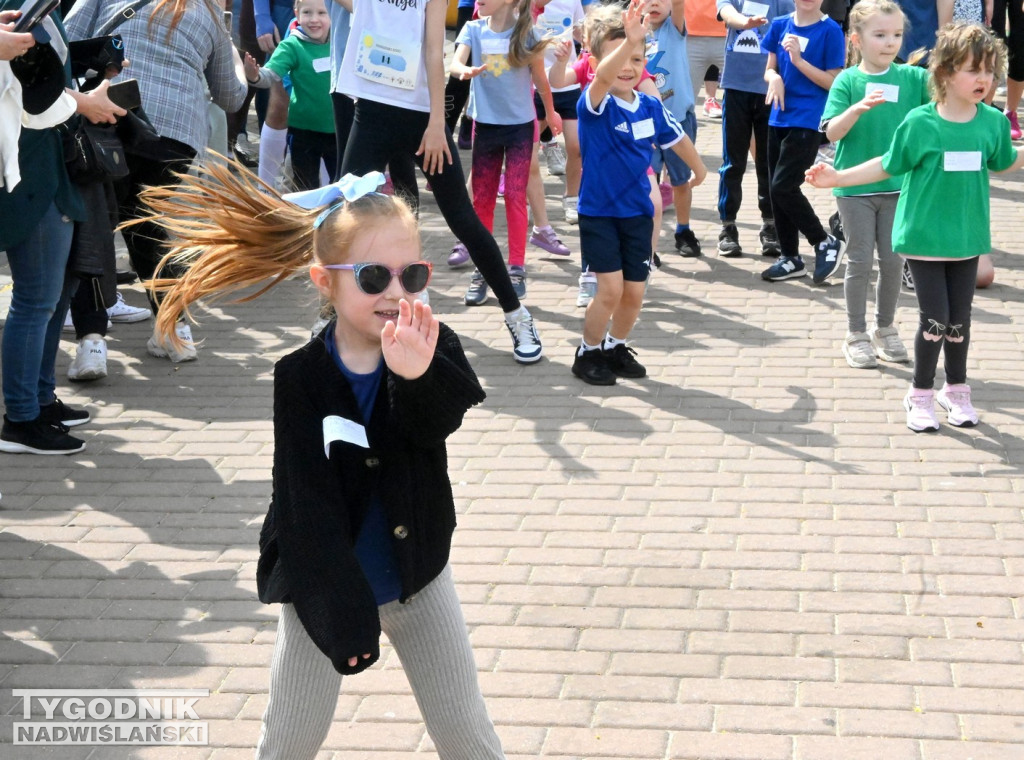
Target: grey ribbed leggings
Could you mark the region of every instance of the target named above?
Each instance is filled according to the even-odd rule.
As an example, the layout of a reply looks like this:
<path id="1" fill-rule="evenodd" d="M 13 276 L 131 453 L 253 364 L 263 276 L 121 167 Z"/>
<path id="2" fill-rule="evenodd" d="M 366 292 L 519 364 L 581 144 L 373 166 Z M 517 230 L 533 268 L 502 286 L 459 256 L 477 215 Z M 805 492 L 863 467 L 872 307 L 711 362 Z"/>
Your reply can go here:
<path id="1" fill-rule="evenodd" d="M 837 203 L 847 239 L 846 257 L 847 261 L 844 286 L 849 333 L 866 332 L 866 306 L 875 250 L 878 258 L 878 275 L 875 296 L 875 322 L 878 327 L 888 327 L 893 324 L 902 281 L 903 259 L 892 251 L 892 231 L 899 194 L 893 193 L 872 195 L 837 197 Z"/>
<path id="2" fill-rule="evenodd" d="M 381 623 L 404 668 L 427 729 L 441 760 L 505 760 L 503 752 L 480 692 L 475 665 L 462 611 L 448 566 L 407 605 L 395 601 L 379 607 Z M 283 604 L 272 662 L 269 699 L 256 752 L 256 760 L 313 760 L 329 730 L 342 679 L 329 660 L 310 639 L 291 604 Z"/>

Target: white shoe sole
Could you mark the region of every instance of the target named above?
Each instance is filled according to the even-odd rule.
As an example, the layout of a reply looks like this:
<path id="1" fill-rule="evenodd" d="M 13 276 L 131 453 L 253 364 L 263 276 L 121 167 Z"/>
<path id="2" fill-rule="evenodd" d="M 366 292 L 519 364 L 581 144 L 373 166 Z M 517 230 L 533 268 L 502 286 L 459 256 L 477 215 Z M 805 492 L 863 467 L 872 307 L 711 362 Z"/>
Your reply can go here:
<path id="1" fill-rule="evenodd" d="M 194 348 L 185 350 L 181 352 L 176 351 L 172 352 L 160 345 L 151 338 L 147 343 L 147 353 L 152 356 L 159 358 L 167 358 L 175 363 L 181 363 L 193 361 L 197 360 L 197 354 Z"/>
<path id="2" fill-rule="evenodd" d="M 110 315 L 108 312 L 108 318 L 110 322 L 118 324 L 127 324 L 136 323 L 148 320 L 152 317 L 152 313 L 148 311 L 143 311 L 136 314 L 131 314 L 127 313 L 115 315 Z"/>
<path id="3" fill-rule="evenodd" d="M 87 445 L 83 442 L 79 448 L 64 450 L 51 450 L 35 449 L 23 444 L 5 441 L 0 440 L 0 452 L 16 454 L 57 455 L 68 455 L 78 453 L 84 450 Z"/>

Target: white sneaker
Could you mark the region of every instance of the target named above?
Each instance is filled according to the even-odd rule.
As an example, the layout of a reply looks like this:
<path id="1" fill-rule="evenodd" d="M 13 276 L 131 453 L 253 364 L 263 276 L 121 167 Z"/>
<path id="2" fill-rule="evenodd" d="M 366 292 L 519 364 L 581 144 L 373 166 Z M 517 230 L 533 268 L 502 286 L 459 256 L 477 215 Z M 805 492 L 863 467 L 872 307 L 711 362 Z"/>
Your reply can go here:
<path id="1" fill-rule="evenodd" d="M 979 423 L 979 417 L 971 402 L 971 388 L 965 384 L 945 384 L 936 396 L 936 401 L 947 413 L 947 422 L 951 425 L 957 427 L 973 427 Z"/>
<path id="2" fill-rule="evenodd" d="M 870 334 L 871 342 L 878 356 L 885 361 L 903 363 L 909 362 L 908 352 L 899 336 L 898 329 L 893 326 L 875 328 Z"/>
<path id="3" fill-rule="evenodd" d="M 549 175 L 556 176 L 561 176 L 565 174 L 567 158 L 564 149 L 558 142 L 554 140 L 548 143 L 542 143 L 542 150 Z"/>
<path id="4" fill-rule="evenodd" d="M 910 388 L 903 402 L 904 407 L 907 412 L 906 426 L 915 432 L 938 431 L 940 426 L 934 410 L 934 392 L 930 389 L 922 389 Z"/>
<path id="5" fill-rule="evenodd" d="M 83 339 L 78 344 L 75 358 L 67 370 L 67 378 L 72 381 L 89 381 L 103 378 L 107 376 L 107 346 L 104 339 Z"/>
<path id="6" fill-rule="evenodd" d="M 597 288 L 597 281 L 596 274 L 585 270 L 579 277 L 579 289 L 576 302 L 577 307 L 587 307 L 596 294 Z"/>
<path id="7" fill-rule="evenodd" d="M 180 321 L 175 328 L 176 335 L 182 342 L 181 347 L 176 347 L 161 336 L 152 335 L 147 343 L 147 351 L 152 357 L 167 358 L 176 363 L 194 361 L 197 357 L 197 351 L 194 343 L 189 325 Z"/>
<path id="8" fill-rule="evenodd" d="M 842 346 L 843 354 L 850 368 L 873 368 L 877 366 L 877 357 L 871 341 L 867 333 L 857 332 L 847 334 Z"/>
<path id="9" fill-rule="evenodd" d="M 107 309 L 108 319 L 114 323 L 134 323 L 146 320 L 152 317 L 152 313 L 150 309 L 142 307 L 134 307 L 127 304 L 124 300 L 122 295 L 119 291 L 116 295 L 116 301 L 114 305 Z"/>
<path id="10" fill-rule="evenodd" d="M 565 196 L 562 200 L 563 209 L 566 223 L 575 225 L 578 224 L 579 219 L 578 210 L 578 196 Z"/>

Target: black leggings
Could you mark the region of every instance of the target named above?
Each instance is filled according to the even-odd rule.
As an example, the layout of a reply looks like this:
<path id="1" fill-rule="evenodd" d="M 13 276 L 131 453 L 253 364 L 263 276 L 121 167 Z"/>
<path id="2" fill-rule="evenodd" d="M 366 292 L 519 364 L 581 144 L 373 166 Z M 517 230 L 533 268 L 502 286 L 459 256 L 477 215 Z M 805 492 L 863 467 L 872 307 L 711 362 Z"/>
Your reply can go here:
<path id="1" fill-rule="evenodd" d="M 445 119 L 448 129 L 454 133 L 456 124 L 468 100 L 471 82 L 469 79 L 463 80 L 450 76 L 446 84 L 445 93 Z M 463 27 L 472 17 L 475 8 L 471 7 L 459 7 L 457 12 L 456 37 Z"/>
<path id="2" fill-rule="evenodd" d="M 290 144 L 294 179 L 298 190 L 312 190 L 320 187 L 320 165 L 322 160 L 329 173 L 334 173 L 338 162 L 336 152 L 336 134 L 289 127 Z"/>
<path id="3" fill-rule="evenodd" d="M 994 0 L 992 27 L 997 34 L 1005 40 L 1009 52 L 1008 61 L 1008 78 L 1017 81 L 1024 81 L 1024 10 L 1021 3 L 1016 0 Z M 1010 21 L 1007 26 L 1007 15 Z"/>
<path id="4" fill-rule="evenodd" d="M 395 166 L 406 164 L 411 157 L 423 171 L 423 156 L 415 156 L 429 119 L 428 113 L 388 105 L 363 98 L 356 102 L 354 119 L 345 154 L 342 173 L 364 174 L 370 171 L 383 171 L 390 163 L 393 181 Z M 451 231 L 466 247 L 474 264 L 498 299 L 505 313 L 519 309 L 520 303 L 512 287 L 500 248 L 479 219 L 469 198 L 458 152 L 450 133 L 446 129 L 446 141 L 454 163 L 445 166 L 442 173 L 425 173 L 440 211 Z"/>
<path id="5" fill-rule="evenodd" d="M 147 156 L 128 152 L 127 157 L 129 176 L 119 181 L 116 187 L 120 207 L 119 216 L 122 222 L 138 219 L 146 214 L 139 197 L 142 189 L 147 186 L 177 186 L 181 181 L 179 175 L 187 172 L 196 154 L 190 146 L 167 137 L 161 137 L 158 141 L 146 147 Z M 167 250 L 164 244 L 167 238 L 165 229 L 155 222 L 146 221 L 123 229 L 123 235 L 132 266 L 143 282 L 154 277 L 160 262 Z M 159 273 L 161 277 L 178 278 L 184 271 L 178 266 L 174 265 L 167 267 Z M 155 299 L 151 290 L 147 289 L 147 294 L 155 315 L 163 296 Z"/>
<path id="6" fill-rule="evenodd" d="M 966 365 L 970 340 L 971 308 L 976 284 L 978 256 L 967 259 L 931 260 L 907 259 L 914 281 L 915 292 L 918 300 L 920 321 L 915 340 L 913 387 L 919 389 L 933 388 L 939 353 L 944 352 L 944 365 L 947 385 L 966 383 Z"/>
<path id="7" fill-rule="evenodd" d="M 825 240 L 827 235 L 809 201 L 802 191 L 805 172 L 814 164 L 823 134 L 815 130 L 796 127 L 768 127 L 768 168 L 770 180 L 770 200 L 783 257 L 799 257 L 799 237 L 802 233 L 813 247 Z"/>

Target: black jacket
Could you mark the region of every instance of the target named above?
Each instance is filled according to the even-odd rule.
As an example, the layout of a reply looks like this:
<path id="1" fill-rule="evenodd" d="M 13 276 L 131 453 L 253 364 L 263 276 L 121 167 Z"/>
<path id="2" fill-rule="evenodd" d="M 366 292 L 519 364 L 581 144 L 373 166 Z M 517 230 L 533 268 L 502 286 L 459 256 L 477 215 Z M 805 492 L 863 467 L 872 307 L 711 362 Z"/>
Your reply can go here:
<path id="1" fill-rule="evenodd" d="M 331 415 L 362 423 L 355 395 L 327 350 L 322 334 L 276 363 L 274 385 L 274 441 L 273 496 L 261 533 L 257 580 L 262 602 L 282 601 L 273 588 L 283 586 L 310 638 L 342 674 L 356 673 L 372 665 L 379 657 L 380 622 L 374 596 L 354 554 L 354 543 L 374 492 L 387 514 L 400 573 L 403 604 L 435 578 L 447 564 L 455 521 L 454 503 L 447 468 L 446 438 L 460 427 L 465 411 L 486 398 L 454 332 L 442 323 L 434 358 L 426 374 L 413 381 L 402 380 L 385 367 L 373 413 L 366 430 L 369 449 L 340 440 L 330 444 L 329 459 L 324 452 L 323 419 Z M 354 668 L 346 662 L 352 656 L 361 657 Z"/>

